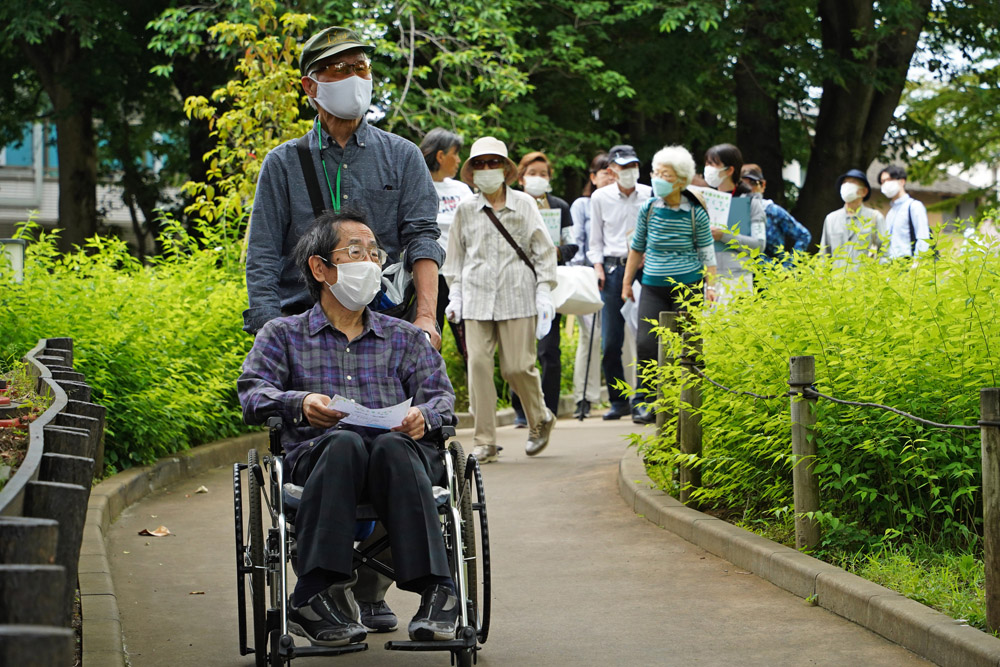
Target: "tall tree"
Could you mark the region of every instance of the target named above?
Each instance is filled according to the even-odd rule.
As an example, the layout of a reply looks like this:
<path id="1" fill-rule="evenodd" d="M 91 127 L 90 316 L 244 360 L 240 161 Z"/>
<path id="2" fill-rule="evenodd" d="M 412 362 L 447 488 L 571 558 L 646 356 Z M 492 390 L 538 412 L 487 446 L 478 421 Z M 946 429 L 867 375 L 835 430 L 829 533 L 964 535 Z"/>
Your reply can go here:
<path id="1" fill-rule="evenodd" d="M 881 151 L 884 138 L 900 100 L 912 58 L 933 0 L 907 0 L 894 3 L 874 3 L 870 0 L 820 0 L 818 5 L 821 24 L 823 54 L 820 63 L 823 91 L 815 127 L 815 137 L 808 163 L 807 176 L 793 213 L 813 234 L 814 241 L 818 241 L 826 213 L 842 205 L 833 185 L 838 176 L 853 167 L 864 169 Z"/>
<path id="2" fill-rule="evenodd" d="M 59 244 L 64 251 L 98 232 L 99 214 L 96 194 L 99 166 L 95 119 L 116 116 L 121 110 L 120 100 L 129 96 L 138 77 L 148 77 L 147 71 L 152 64 L 143 37 L 145 24 L 163 5 L 155 0 L 66 0 L 56 3 L 41 3 L 28 0 L 10 0 L 0 5 L 0 40 L 14 48 L 3 53 L 6 62 L 17 62 L 37 78 L 50 106 L 50 117 L 56 128 L 59 182 L 59 226 L 64 229 Z"/>

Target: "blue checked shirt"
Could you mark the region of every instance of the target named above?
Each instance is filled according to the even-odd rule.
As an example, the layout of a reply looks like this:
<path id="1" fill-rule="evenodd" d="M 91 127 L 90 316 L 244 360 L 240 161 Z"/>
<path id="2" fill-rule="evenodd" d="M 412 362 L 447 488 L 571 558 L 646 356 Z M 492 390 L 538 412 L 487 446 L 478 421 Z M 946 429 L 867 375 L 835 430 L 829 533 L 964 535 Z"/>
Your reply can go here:
<path id="1" fill-rule="evenodd" d="M 333 327 L 318 304 L 303 314 L 271 320 L 261 329 L 244 363 L 237 387 L 245 423 L 263 424 L 270 416 L 280 416 L 286 421 L 282 437 L 288 467 L 292 466 L 302 447 L 309 445 L 325 431 L 311 426 L 303 417 L 302 405 L 306 394 L 340 395 L 371 408 L 386 408 L 412 398 L 412 406 L 421 410 L 428 431 L 454 423 L 454 393 L 441 355 L 432 347 L 422 330 L 404 321 L 365 309 L 363 332 L 352 341 Z M 365 435 L 378 433 L 369 429 L 346 426 Z"/>

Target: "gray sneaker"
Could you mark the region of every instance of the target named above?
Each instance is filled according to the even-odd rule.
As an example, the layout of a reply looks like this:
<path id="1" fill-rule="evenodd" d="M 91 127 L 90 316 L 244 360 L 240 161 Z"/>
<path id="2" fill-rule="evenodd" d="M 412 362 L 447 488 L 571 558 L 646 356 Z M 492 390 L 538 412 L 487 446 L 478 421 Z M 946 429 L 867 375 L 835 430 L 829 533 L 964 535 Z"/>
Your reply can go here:
<path id="1" fill-rule="evenodd" d="M 433 585 L 422 591 L 420 607 L 408 626 L 408 633 L 411 640 L 416 641 L 436 641 L 451 640 L 455 638 L 460 610 L 457 597 L 448 587 L 441 585 Z"/>
<path id="2" fill-rule="evenodd" d="M 497 460 L 499 456 L 497 445 L 477 445 L 473 450 L 472 455 L 481 465 L 492 462 Z"/>
<path id="3" fill-rule="evenodd" d="M 536 433 L 530 434 L 525 447 L 525 452 L 528 456 L 532 456 L 536 455 L 540 452 L 548 445 L 551 432 L 555 425 L 556 419 L 550 410 L 546 410 L 548 418 L 539 425 Z"/>
<path id="4" fill-rule="evenodd" d="M 288 605 L 288 627 L 292 633 L 305 637 L 314 645 L 336 647 L 360 642 L 366 638 L 367 633 L 365 628 L 339 610 L 331 597 L 325 591 L 312 597 L 307 605 L 298 608 Z"/>

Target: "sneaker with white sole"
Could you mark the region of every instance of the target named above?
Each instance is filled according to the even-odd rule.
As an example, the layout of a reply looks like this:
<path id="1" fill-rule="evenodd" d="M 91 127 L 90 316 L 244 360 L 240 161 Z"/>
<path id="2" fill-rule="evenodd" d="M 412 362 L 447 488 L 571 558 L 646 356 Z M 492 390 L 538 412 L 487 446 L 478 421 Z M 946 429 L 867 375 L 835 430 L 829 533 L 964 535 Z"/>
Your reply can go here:
<path id="1" fill-rule="evenodd" d="M 288 614 L 288 625 L 290 632 L 305 637 L 314 645 L 336 647 L 360 642 L 368 636 L 365 628 L 338 609 L 333 599 L 324 592 L 310 598 L 309 603 L 298 608 L 289 605 Z"/>
<path id="2" fill-rule="evenodd" d="M 496 445 L 478 445 L 473 449 L 472 456 L 481 464 L 486 464 L 498 460 L 499 454 L 498 449 Z"/>
<path id="3" fill-rule="evenodd" d="M 357 600 L 357 603 L 360 609 L 361 623 L 370 632 L 380 633 L 393 631 L 397 629 L 398 623 L 397 617 L 384 600 L 373 602 L 369 602 Z"/>
<path id="4" fill-rule="evenodd" d="M 443 641 L 455 639 L 460 609 L 457 597 L 453 590 L 445 585 L 435 584 L 425 589 L 421 596 L 421 602 L 420 607 L 408 626 L 408 633 L 411 640 L 416 641 Z"/>
<path id="5" fill-rule="evenodd" d="M 533 456 L 539 453 L 548 445 L 551 433 L 556 421 L 555 415 L 550 410 L 546 410 L 549 419 L 542 422 L 537 428 L 537 432 L 530 434 L 525 447 L 525 453 L 529 456 Z"/>

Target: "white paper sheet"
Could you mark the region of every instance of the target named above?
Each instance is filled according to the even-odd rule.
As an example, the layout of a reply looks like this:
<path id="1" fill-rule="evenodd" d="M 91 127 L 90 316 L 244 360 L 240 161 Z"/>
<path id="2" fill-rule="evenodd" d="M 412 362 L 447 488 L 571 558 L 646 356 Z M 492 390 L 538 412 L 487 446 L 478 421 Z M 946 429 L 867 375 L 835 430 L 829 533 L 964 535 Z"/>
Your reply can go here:
<path id="1" fill-rule="evenodd" d="M 698 192 L 702 197 L 705 203 L 706 210 L 709 215 L 711 225 L 716 227 L 727 228 L 728 224 L 729 212 L 732 200 L 731 194 L 718 191 L 714 189 L 695 186 L 689 186 L 688 189 Z"/>
<path id="2" fill-rule="evenodd" d="M 539 211 L 551 239 L 554 245 L 559 245 L 561 238 L 560 223 L 561 225 L 561 211 L 558 209 L 543 209 Z"/>
<path id="3" fill-rule="evenodd" d="M 339 423 L 388 430 L 401 424 L 407 413 L 411 404 L 412 398 L 391 407 L 377 409 L 369 408 L 339 395 L 335 395 L 327 406 L 328 409 L 348 414 Z"/>

